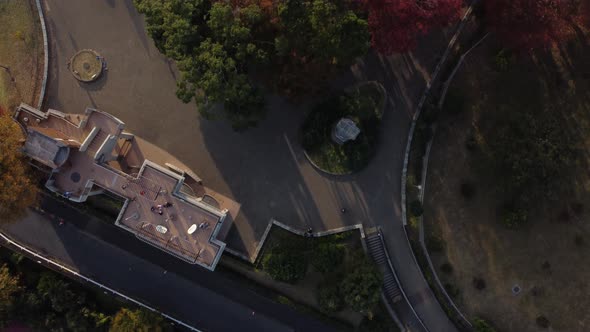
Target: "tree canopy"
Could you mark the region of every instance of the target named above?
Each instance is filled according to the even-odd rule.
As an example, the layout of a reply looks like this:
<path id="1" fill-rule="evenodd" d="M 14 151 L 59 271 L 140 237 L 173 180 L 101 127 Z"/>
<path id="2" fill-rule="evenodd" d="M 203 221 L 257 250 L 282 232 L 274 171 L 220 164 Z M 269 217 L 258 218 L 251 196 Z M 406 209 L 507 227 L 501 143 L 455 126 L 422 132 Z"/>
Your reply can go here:
<path id="1" fill-rule="evenodd" d="M 167 330 L 165 327 L 163 317 L 150 311 L 143 309 L 132 310 L 125 308 L 121 308 L 114 317 L 109 331 L 114 332 L 161 332 Z"/>
<path id="2" fill-rule="evenodd" d="M 178 60 L 191 53 L 193 49 L 199 45 L 206 33 L 204 30 L 204 18 L 210 7 L 210 2 L 206 0 L 168 0 L 164 1 L 156 0 L 134 0 L 135 6 L 139 12 L 145 14 L 146 20 L 147 32 L 154 40 L 156 47 L 163 53 L 169 57 Z"/>
<path id="3" fill-rule="evenodd" d="M 289 0 L 280 4 L 278 8 L 281 32 L 275 41 L 277 52 L 281 55 L 291 55 L 308 60 L 336 64 L 349 64 L 357 57 L 366 53 L 369 47 L 369 38 L 367 22 L 358 16 L 346 6 L 345 2 L 335 2 L 327 0 L 315 0 L 309 1 Z"/>
<path id="4" fill-rule="evenodd" d="M 578 0 L 485 0 L 484 5 L 486 22 L 500 37 L 508 46 L 517 49 L 527 49 L 547 46 L 567 40 L 575 34 L 575 24 L 582 24 L 588 20 L 587 4 Z"/>
<path id="5" fill-rule="evenodd" d="M 261 87 L 278 88 L 290 95 L 304 93 L 317 83 L 314 79 L 325 80 L 334 68 L 349 65 L 358 57 L 366 53 L 369 46 L 368 23 L 348 7 L 348 3 L 334 0 L 240 1 L 182 0 L 134 0 L 138 11 L 146 15 L 147 30 L 160 51 L 177 62 L 181 75 L 178 85 L 177 96 L 184 102 L 195 101 L 202 115 L 207 118 L 214 118 L 221 112 L 237 130 L 254 126 L 264 114 L 265 104 Z M 262 77 L 259 83 L 255 84 L 254 80 Z"/>
<path id="6" fill-rule="evenodd" d="M 5 263 L 0 268 L 0 323 L 5 322 L 10 318 L 10 314 L 14 306 L 16 298 L 16 294 L 21 290 L 18 277 L 11 274 Z"/>
<path id="7" fill-rule="evenodd" d="M 356 256 L 346 274 L 340 285 L 341 292 L 344 296 L 344 300 L 347 305 L 355 311 L 364 312 L 370 311 L 380 300 L 381 289 L 383 280 L 383 276 L 377 268 L 365 255 L 361 253 Z"/>
<path id="8" fill-rule="evenodd" d="M 459 19 L 462 0 L 430 0 L 426 1 L 416 0 L 358 0 L 368 11 L 368 21 L 371 37 L 372 46 L 379 52 L 386 55 L 408 51 L 415 47 L 417 38 L 435 28 L 444 27 Z"/>
<path id="9" fill-rule="evenodd" d="M 23 135 L 21 130 L 15 122 L 6 114 L 0 113 L 0 210 L 1 222 L 8 222 L 13 220 L 22 214 L 28 206 L 34 203 L 36 196 L 36 188 L 31 177 L 30 169 L 22 154 L 19 150 L 22 146 Z"/>

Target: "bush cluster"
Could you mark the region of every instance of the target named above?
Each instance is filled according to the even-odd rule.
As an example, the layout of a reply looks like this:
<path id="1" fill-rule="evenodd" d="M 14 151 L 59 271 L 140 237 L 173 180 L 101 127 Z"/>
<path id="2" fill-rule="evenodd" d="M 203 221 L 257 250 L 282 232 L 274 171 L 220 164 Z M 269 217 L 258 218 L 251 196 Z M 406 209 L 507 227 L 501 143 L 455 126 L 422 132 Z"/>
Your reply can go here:
<path id="1" fill-rule="evenodd" d="M 284 282 L 293 283 L 303 278 L 307 270 L 307 261 L 305 256 L 302 251 L 298 250 L 292 246 L 278 245 L 273 247 L 269 253 L 266 253 L 263 259 L 262 264 L 265 269 L 273 279 Z"/>
<path id="2" fill-rule="evenodd" d="M 331 274 L 319 285 L 318 300 L 323 311 L 328 312 L 333 312 L 341 310 L 346 306 L 356 311 L 366 313 L 371 311 L 380 300 L 381 289 L 383 280 L 382 275 L 373 262 L 366 257 L 363 252 L 360 251 L 353 254 L 349 261 L 338 270 Z"/>
<path id="3" fill-rule="evenodd" d="M 350 93 L 343 93 L 330 97 L 313 108 L 303 123 L 301 129 L 302 145 L 309 157 L 321 168 L 329 172 L 343 174 L 359 170 L 366 166 L 375 153 L 378 144 L 379 134 L 379 126 L 381 118 L 380 110 L 378 106 L 382 101 L 375 99 L 376 92 L 383 99 L 382 91 L 371 84 L 366 84 L 374 91 L 369 92 L 367 88 Z M 361 131 L 358 137 L 353 141 L 348 141 L 341 145 L 336 144 L 332 139 L 332 132 L 335 125 L 342 118 L 348 118 L 354 121 Z"/>

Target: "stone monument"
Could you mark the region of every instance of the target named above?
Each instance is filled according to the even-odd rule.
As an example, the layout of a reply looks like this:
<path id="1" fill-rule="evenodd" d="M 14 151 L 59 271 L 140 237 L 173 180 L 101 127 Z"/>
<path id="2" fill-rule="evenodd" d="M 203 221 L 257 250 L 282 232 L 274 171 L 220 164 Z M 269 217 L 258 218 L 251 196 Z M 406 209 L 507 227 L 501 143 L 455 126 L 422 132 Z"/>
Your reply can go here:
<path id="1" fill-rule="evenodd" d="M 354 121 L 348 118 L 341 118 L 336 124 L 332 132 L 332 137 L 333 141 L 340 145 L 344 144 L 346 142 L 351 140 L 355 140 L 361 132 Z"/>

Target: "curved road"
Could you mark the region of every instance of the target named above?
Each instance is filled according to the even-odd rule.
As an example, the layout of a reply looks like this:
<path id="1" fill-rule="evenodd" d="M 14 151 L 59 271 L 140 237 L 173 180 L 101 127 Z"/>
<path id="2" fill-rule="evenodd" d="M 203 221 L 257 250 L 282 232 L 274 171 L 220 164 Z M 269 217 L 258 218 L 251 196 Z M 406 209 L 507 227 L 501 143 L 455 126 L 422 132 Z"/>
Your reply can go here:
<path id="1" fill-rule="evenodd" d="M 74 1 L 44 0 L 50 43 L 50 67 L 46 106 L 70 113 L 80 113 L 89 105 L 111 113 L 123 120 L 131 131 L 177 156 L 200 176 L 208 186 L 242 203 L 242 219 L 237 220 L 228 240 L 228 246 L 251 253 L 271 217 L 302 230 L 311 226 L 316 231 L 329 229 L 362 222 L 366 227 L 381 226 L 395 267 L 404 288 L 419 315 L 430 331 L 456 331 L 429 290 L 407 244 L 400 216 L 400 176 L 407 133 L 413 111 L 439 55 L 446 45 L 448 36 L 432 36 L 420 43 L 425 47 L 410 54 L 391 57 L 368 56 L 339 79 L 337 85 L 343 87 L 361 80 L 379 80 L 388 91 L 390 104 L 384 115 L 382 145 L 372 164 L 360 173 L 346 177 L 331 177 L 318 173 L 305 159 L 296 141 L 298 125 L 302 119 L 304 106 L 295 107 L 276 97 L 269 97 L 269 114 L 257 128 L 241 134 L 234 133 L 226 123 L 208 121 L 200 118 L 194 104 L 183 104 L 175 96 L 175 80 L 178 74 L 173 65 L 159 53 L 145 31 L 143 18 L 134 10 L 131 0 L 80 0 Z M 78 83 L 67 70 L 67 61 L 76 51 L 85 48 L 95 49 L 107 59 L 109 69 L 98 82 L 90 84 Z M 345 206 L 349 212 L 345 215 L 338 212 Z"/>

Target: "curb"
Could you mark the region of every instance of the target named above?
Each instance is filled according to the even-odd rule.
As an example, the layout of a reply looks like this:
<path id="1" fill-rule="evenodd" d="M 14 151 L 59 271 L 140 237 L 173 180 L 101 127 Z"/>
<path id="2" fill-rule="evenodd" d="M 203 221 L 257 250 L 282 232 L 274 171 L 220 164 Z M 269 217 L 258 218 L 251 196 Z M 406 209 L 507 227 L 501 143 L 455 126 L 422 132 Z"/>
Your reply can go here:
<path id="1" fill-rule="evenodd" d="M 100 283 L 63 265 L 44 256 L 11 239 L 2 232 L 0 230 L 0 238 L 7 242 L 2 244 L 6 246 L 6 244 L 11 245 L 15 247 L 37 259 L 37 263 L 41 264 L 43 262 L 48 263 L 48 265 L 58 268 L 62 272 L 70 274 L 87 282 L 121 297 L 128 301 L 159 314 L 175 323 L 180 325 L 192 331 L 201 332 L 201 331 L 194 327 L 156 309 L 148 305 Z M 14 251 L 11 247 L 10 250 Z"/>
<path id="2" fill-rule="evenodd" d="M 420 246 L 428 263 L 431 272 L 437 284 L 439 289 L 443 294 L 447 301 L 464 322 L 470 327 L 472 327 L 471 323 L 457 306 L 444 287 L 433 264 L 425 242 L 423 216 L 419 216 L 419 238 Z M 429 158 L 434 139 L 436 132 L 436 125 L 432 125 L 432 138 L 427 144 L 426 150 L 423 159 L 421 187 L 419 197 L 420 202 L 424 202 L 424 198 L 426 185 L 426 181 L 428 170 Z M 456 73 L 468 55 L 488 37 L 489 33 L 487 33 L 461 56 L 460 59 L 447 80 L 444 84 L 443 92 L 439 104 L 439 109 L 441 107 L 449 87 Z"/>
<path id="3" fill-rule="evenodd" d="M 416 125 L 424 104 L 430 92 L 432 82 L 436 80 L 444 62 L 446 61 L 453 47 L 464 27 L 473 10 L 473 7 L 479 0 L 473 0 L 464 15 L 455 33 L 449 42 L 445 51 L 442 57 L 438 63 L 430 79 L 427 83 L 425 89 L 414 114 L 412 120 L 408 134 L 401 177 L 401 205 L 402 225 L 409 249 L 416 265 L 421 273 L 420 274 L 425 283 L 429 286 L 418 262 L 410 241 L 406 228 L 407 224 L 407 213 L 406 204 L 407 199 L 406 195 L 407 177 L 407 172 L 412 142 Z M 428 287 L 430 294 L 438 301 L 432 289 Z M 455 325 L 445 312 L 445 315 L 451 322 L 453 326 Z M 413 305 L 408 301 L 408 302 L 413 310 Z M 444 310 L 439 302 L 439 305 L 444 313 Z"/>
<path id="4" fill-rule="evenodd" d="M 416 111 L 413 116 L 412 121 L 408 135 L 406 147 L 404 155 L 404 160 L 401 179 L 401 200 L 402 220 L 403 226 L 407 226 L 406 205 L 406 191 L 407 171 L 409 160 L 409 156 L 411 149 L 411 145 L 417 121 L 421 113 L 423 106 L 430 91 L 432 82 L 436 79 L 441 69 L 442 65 L 446 60 L 459 35 L 463 29 L 468 18 L 472 12 L 473 5 L 479 1 L 477 0 L 473 0 L 463 17 L 454 35 L 450 41 L 440 61 L 439 61 L 431 78 L 427 84 L 423 94 L 417 106 Z"/>
<path id="5" fill-rule="evenodd" d="M 420 247 L 428 263 L 429 268 L 434 277 L 435 281 L 446 300 L 447 304 L 451 306 L 467 326 L 472 327 L 471 323 L 453 301 L 442 284 L 435 269 L 425 243 L 423 217 L 419 216 L 419 241 Z M 441 107 L 451 82 L 455 75 L 467 56 L 474 49 L 484 41 L 489 34 L 487 33 L 469 49 L 461 55 L 460 59 L 453 69 L 449 77 L 443 84 L 443 90 L 442 95 L 439 101 L 438 107 Z M 429 158 L 430 153 L 436 131 L 436 125 L 432 125 L 433 135 L 427 145 L 425 153 L 422 157 L 423 161 L 421 187 L 418 198 L 422 203 L 424 199 Z M 407 164 L 405 159 L 402 180 L 402 204 L 403 202 L 402 210 L 405 210 L 406 196 L 406 190 L 405 185 L 407 177 Z M 409 159 L 409 155 L 411 148 L 411 141 L 406 148 L 406 158 Z M 468 13 L 467 12 L 458 31 L 457 36 L 462 28 Z M 412 127 L 414 127 L 419 115 L 413 119 Z M 403 213 L 403 220 L 406 221 L 407 215 Z M 406 231 L 405 234 L 409 244 L 409 238 Z M 414 252 L 412 251 L 414 258 L 417 262 Z M 478 1 L 474 0 L 471 6 Z M 422 105 L 419 105 L 420 109 L 417 113 L 421 110 Z M 405 227 L 407 222 L 404 222 Z"/>
<path id="6" fill-rule="evenodd" d="M 328 171 L 322 168 L 315 163 L 309 156 L 305 150 L 306 149 L 302 149 L 303 152 L 306 158 L 311 165 L 317 170 L 328 175 L 335 176 L 344 176 L 353 174 L 356 171 L 353 171 L 345 173 L 336 173 Z"/>
<path id="7" fill-rule="evenodd" d="M 47 84 L 48 74 L 49 57 L 48 50 L 48 41 L 47 32 L 43 10 L 41 5 L 40 0 L 35 0 L 40 21 L 43 36 L 44 52 L 44 67 L 43 78 L 39 98 L 37 109 L 41 110 L 45 97 L 45 93 Z"/>

